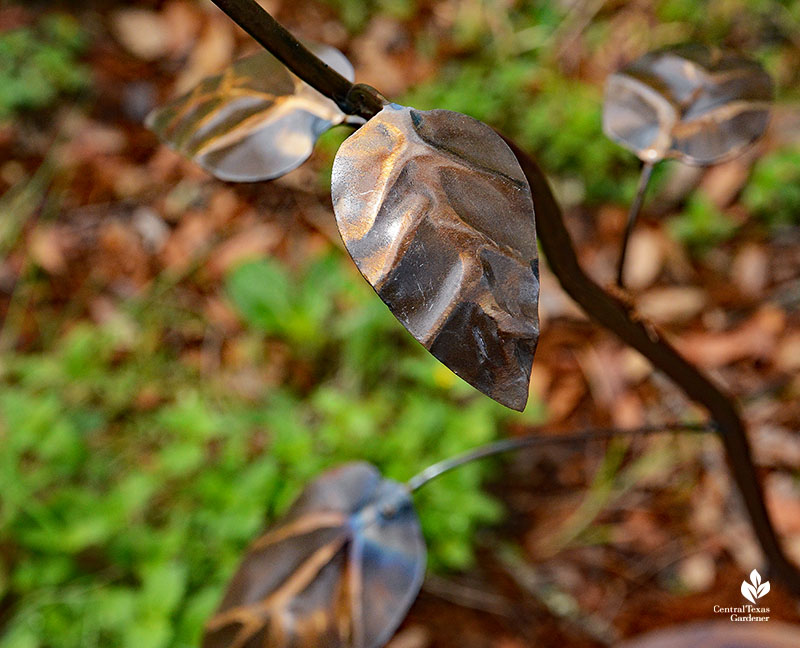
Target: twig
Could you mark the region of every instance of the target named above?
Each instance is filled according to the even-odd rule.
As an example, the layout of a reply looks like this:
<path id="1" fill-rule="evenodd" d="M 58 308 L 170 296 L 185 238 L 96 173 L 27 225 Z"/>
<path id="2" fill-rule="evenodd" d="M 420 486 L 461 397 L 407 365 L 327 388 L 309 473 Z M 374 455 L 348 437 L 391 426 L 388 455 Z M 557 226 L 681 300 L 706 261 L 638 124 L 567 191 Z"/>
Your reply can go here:
<path id="1" fill-rule="evenodd" d="M 708 409 L 718 429 L 733 477 L 739 489 L 761 547 L 769 563 L 769 570 L 796 595 L 800 597 L 800 571 L 785 555 L 767 511 L 742 419 L 732 401 L 699 370 L 688 362 L 651 326 L 646 326 L 629 307 L 617 301 L 586 275 L 579 264 L 573 244 L 546 178 L 533 159 L 511 141 L 505 139 L 518 158 L 536 199 L 536 227 L 539 241 L 551 268 L 566 292 L 596 321 L 616 334 L 626 343 L 640 352 L 657 368 L 673 380 L 688 396 Z M 381 109 L 383 103 L 377 92 L 367 86 L 352 84 L 329 68 L 306 49 L 253 0 L 212 0 L 228 15 L 299 77 L 327 96 L 335 100 L 345 112 L 369 119 Z"/>
<path id="2" fill-rule="evenodd" d="M 484 586 L 478 587 L 465 584 L 452 579 L 447 579 L 431 574 L 427 574 L 423 583 L 423 591 L 466 608 L 483 612 L 503 617 L 510 618 L 514 616 L 513 604 L 508 598 L 488 590 Z"/>
<path id="3" fill-rule="evenodd" d="M 607 646 L 616 645 L 619 641 L 619 635 L 615 628 L 601 616 L 584 610 L 573 596 L 548 578 L 544 578 L 537 568 L 527 562 L 510 549 L 501 549 L 498 553 L 498 559 L 505 572 L 519 587 L 530 595 L 556 617 L 595 641 Z"/>

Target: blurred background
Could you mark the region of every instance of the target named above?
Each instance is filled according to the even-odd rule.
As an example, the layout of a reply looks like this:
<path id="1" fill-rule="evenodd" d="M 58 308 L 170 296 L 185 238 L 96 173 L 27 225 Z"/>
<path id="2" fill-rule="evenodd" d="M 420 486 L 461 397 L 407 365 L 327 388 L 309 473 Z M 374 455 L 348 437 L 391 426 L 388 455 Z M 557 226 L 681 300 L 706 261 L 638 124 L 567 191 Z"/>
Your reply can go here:
<path id="1" fill-rule="evenodd" d="M 329 180 L 333 156 L 347 129 L 328 133 L 309 163 L 272 184 L 225 185 L 165 148 L 141 125 L 148 111 L 257 47 L 208 1 L 124 2 L 3 2 L 0 14 L 0 648 L 194 647 L 247 543 L 323 468 L 350 459 L 367 459 L 397 480 L 457 451 L 542 425 L 548 435 L 592 425 L 630 426 L 704 416 L 640 356 L 588 321 L 542 266 L 542 331 L 526 413 L 510 413 L 458 380 L 410 338 L 358 274 L 341 246 L 330 209 Z M 605 76 L 651 48 L 687 41 L 724 45 L 759 59 L 775 78 L 778 102 L 768 136 L 744 156 L 704 171 L 669 163 L 660 165 L 629 255 L 628 284 L 643 314 L 668 332 L 679 349 L 740 400 L 773 516 L 793 559 L 800 561 L 800 27 L 800 0 L 325 0 L 261 1 L 297 35 L 339 47 L 355 63 L 357 77 L 401 104 L 463 111 L 504 131 L 535 155 L 554 183 L 586 270 L 604 285 L 613 280 L 617 248 L 638 175 L 638 161 L 601 134 L 602 87 Z M 649 629 L 714 615 L 713 606 L 741 605 L 740 582 L 762 561 L 715 438 L 667 435 L 526 452 L 499 462 L 474 463 L 424 488 L 416 498 L 431 553 L 428 581 L 392 647 L 604 647 Z M 797 606 L 774 580 L 768 602 L 774 619 L 797 621 Z"/>

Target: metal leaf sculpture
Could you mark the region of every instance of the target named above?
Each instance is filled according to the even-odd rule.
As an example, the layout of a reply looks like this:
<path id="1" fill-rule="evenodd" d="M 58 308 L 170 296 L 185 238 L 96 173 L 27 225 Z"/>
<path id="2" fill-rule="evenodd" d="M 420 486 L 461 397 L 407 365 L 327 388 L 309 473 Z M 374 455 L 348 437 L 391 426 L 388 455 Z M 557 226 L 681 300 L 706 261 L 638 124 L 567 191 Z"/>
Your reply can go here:
<path id="1" fill-rule="evenodd" d="M 609 78 L 606 84 L 603 125 L 608 136 L 632 151 L 645 162 L 653 162 L 668 157 L 675 157 L 689 164 L 707 165 L 736 154 L 760 137 L 766 129 L 773 91 L 770 77 L 758 63 L 731 53 L 700 45 L 692 44 L 657 51 L 646 54 Z"/>
<path id="2" fill-rule="evenodd" d="M 603 128 L 607 136 L 633 152 L 644 162 L 636 195 L 629 212 L 618 264 L 617 283 L 623 286 L 623 274 L 628 241 L 642 206 L 654 164 L 670 156 L 692 165 L 709 165 L 734 156 L 762 136 L 767 126 L 773 91 L 771 78 L 758 63 L 731 53 L 696 44 L 689 44 L 647 53 L 607 79 L 603 116 Z"/>
<path id="3" fill-rule="evenodd" d="M 151 113 L 146 124 L 164 141 L 179 152 L 192 159 L 215 177 L 231 182 L 249 182 L 276 178 L 294 169 L 309 157 L 319 136 L 331 127 L 344 121 L 345 116 L 338 106 L 291 73 L 271 54 L 264 51 L 238 61 L 219 75 L 205 79 L 190 92 Z M 351 81 L 354 76 L 353 67 L 340 51 L 324 45 L 308 44 L 309 49 L 331 67 Z"/>
<path id="4" fill-rule="evenodd" d="M 654 631 L 621 644 L 618 648 L 684 648 L 691 647 L 716 648 L 800 648 L 800 626 L 771 621 L 767 623 L 732 623 L 727 619 L 723 621 L 697 622 Z"/>
<path id="5" fill-rule="evenodd" d="M 530 187 L 512 151 L 492 129 L 469 116 L 445 110 L 420 111 L 392 104 L 387 106 L 341 145 L 333 165 L 332 194 L 337 223 L 347 249 L 361 272 L 398 319 L 431 353 L 464 380 L 504 405 L 519 410 L 525 409 L 531 366 L 539 334 L 538 311 L 539 280 L 533 204 Z"/>
<path id="6" fill-rule="evenodd" d="M 376 648 L 384 644 L 399 625 L 419 591 L 425 570 L 426 549 L 407 486 L 382 478 L 376 468 L 366 463 L 351 463 L 323 474 L 307 487 L 281 522 L 266 531 L 250 548 L 228 588 L 219 609 L 208 622 L 202 648 L 285 648 L 289 647 Z"/>

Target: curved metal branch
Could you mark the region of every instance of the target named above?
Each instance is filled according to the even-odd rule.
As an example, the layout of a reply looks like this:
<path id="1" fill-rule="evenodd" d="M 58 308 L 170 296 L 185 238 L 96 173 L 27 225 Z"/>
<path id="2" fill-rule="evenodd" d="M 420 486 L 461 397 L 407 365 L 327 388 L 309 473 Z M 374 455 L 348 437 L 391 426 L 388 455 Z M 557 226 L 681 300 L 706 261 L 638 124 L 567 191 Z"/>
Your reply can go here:
<path id="1" fill-rule="evenodd" d="M 312 53 L 254 0 L 211 0 L 225 13 L 261 45 L 278 59 L 297 76 L 321 93 L 330 98 L 347 114 L 356 114 L 368 119 L 380 112 L 385 103 L 375 89 L 365 84 L 354 84 L 327 65 Z"/>
<path id="2" fill-rule="evenodd" d="M 654 167 L 654 162 L 645 162 L 642 167 L 635 198 L 628 213 L 626 225 L 620 249 L 620 253 L 617 270 L 617 283 L 620 287 L 624 287 L 624 269 L 629 241 L 644 202 L 646 191 L 651 178 Z"/>
<path id="3" fill-rule="evenodd" d="M 621 436 L 646 436 L 674 432 L 710 432 L 716 430 L 716 426 L 710 423 L 667 423 L 660 425 L 652 425 L 635 428 L 595 428 L 568 435 L 542 435 L 539 431 L 519 437 L 504 439 L 481 446 L 438 462 L 429 466 L 408 480 L 407 487 L 412 493 L 429 482 L 448 472 L 473 461 L 497 455 L 535 447 L 551 445 L 565 445 L 610 439 Z"/>
<path id="4" fill-rule="evenodd" d="M 506 139 L 527 177 L 536 200 L 536 226 L 538 238 L 551 268 L 564 289 L 590 317 L 613 332 L 626 343 L 640 352 L 658 369 L 667 375 L 692 399 L 707 408 L 718 429 L 733 478 L 739 489 L 758 540 L 774 577 L 783 582 L 796 596 L 800 596 L 800 571 L 784 553 L 767 511 L 743 422 L 732 400 L 723 393 L 700 371 L 688 362 L 652 327 L 644 323 L 631 308 L 615 299 L 587 276 L 580 266 L 570 237 L 564 225 L 562 215 L 545 177 L 534 160 L 510 140 Z M 212 0 L 228 15 L 299 77 L 340 105 L 345 112 L 369 119 L 381 109 L 383 102 L 375 90 L 361 84 L 352 84 L 320 61 L 253 0 Z"/>
<path id="5" fill-rule="evenodd" d="M 755 533 L 775 578 L 783 582 L 796 596 L 800 596 L 800 571 L 785 555 L 765 506 L 763 493 L 754 464 L 744 424 L 734 403 L 698 369 L 684 359 L 658 331 L 641 320 L 631 308 L 615 299 L 585 274 L 579 263 L 569 234 L 564 225 L 562 215 L 544 175 L 534 160 L 510 140 L 505 139 L 519 160 L 536 198 L 536 224 L 539 240 L 550 267 L 564 289 L 590 317 L 614 333 L 623 341 L 641 353 L 659 370 L 666 374 L 692 399 L 706 408 L 717 425 L 733 478 L 741 494 Z"/>

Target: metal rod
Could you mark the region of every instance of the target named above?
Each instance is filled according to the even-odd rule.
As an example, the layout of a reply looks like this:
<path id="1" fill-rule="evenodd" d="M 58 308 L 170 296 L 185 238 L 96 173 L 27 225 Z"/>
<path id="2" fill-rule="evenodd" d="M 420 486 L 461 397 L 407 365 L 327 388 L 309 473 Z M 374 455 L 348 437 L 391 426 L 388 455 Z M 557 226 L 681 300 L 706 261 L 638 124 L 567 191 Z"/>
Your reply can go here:
<path id="1" fill-rule="evenodd" d="M 645 162 L 642 167 L 636 194 L 635 198 L 628 213 L 627 222 L 622 241 L 620 255 L 617 270 L 617 283 L 620 287 L 624 286 L 623 274 L 629 239 L 634 228 L 643 204 L 647 188 L 649 184 L 654 166 L 654 162 Z"/>
<path id="2" fill-rule="evenodd" d="M 211 0 L 237 24 L 297 76 L 322 94 L 332 99 L 347 114 L 356 114 L 368 119 L 378 113 L 383 107 L 385 103 L 374 89 L 364 84 L 354 84 L 334 70 L 311 52 L 254 0 Z"/>
<path id="3" fill-rule="evenodd" d="M 655 425 L 629 429 L 613 428 L 596 428 L 568 435 L 548 436 L 538 432 L 516 438 L 502 440 L 482 446 L 431 465 L 410 479 L 406 485 L 412 493 L 432 480 L 454 469 L 477 460 L 496 455 L 539 446 L 569 444 L 588 441 L 604 440 L 623 435 L 639 436 L 678 431 L 705 432 L 714 432 L 717 428 L 711 423 L 672 423 L 661 425 Z"/>

